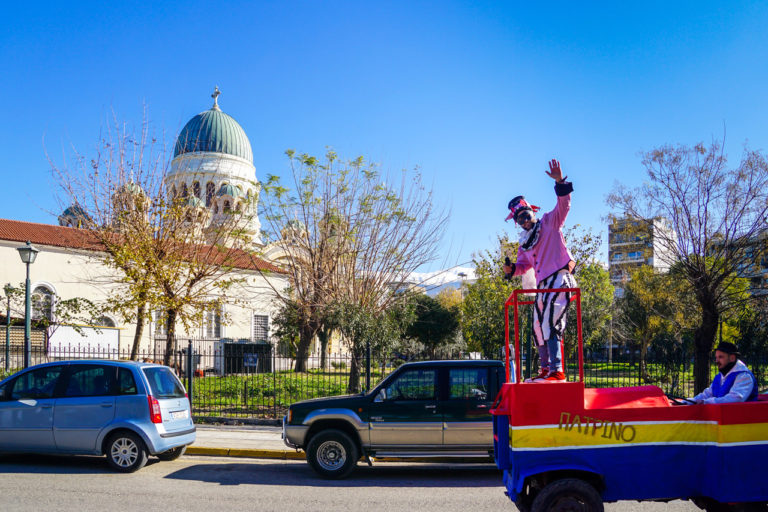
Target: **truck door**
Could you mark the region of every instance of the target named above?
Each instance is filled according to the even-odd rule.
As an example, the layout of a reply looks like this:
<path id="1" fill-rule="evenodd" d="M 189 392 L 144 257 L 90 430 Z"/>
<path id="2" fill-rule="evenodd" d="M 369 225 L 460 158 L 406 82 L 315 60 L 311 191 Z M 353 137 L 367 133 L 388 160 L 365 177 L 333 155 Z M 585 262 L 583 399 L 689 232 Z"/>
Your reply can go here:
<path id="1" fill-rule="evenodd" d="M 448 368 L 446 393 L 440 403 L 444 424 L 444 445 L 453 447 L 484 448 L 491 449 L 493 444 L 492 419 L 489 410 L 495 397 L 491 384 L 490 368 L 486 366 L 470 366 L 464 367 Z"/>
<path id="2" fill-rule="evenodd" d="M 370 438 L 371 446 L 381 448 L 389 446 L 406 447 L 410 446 L 429 447 L 440 447 L 442 443 L 442 418 L 439 411 L 437 391 L 437 376 L 438 372 L 436 368 L 415 368 L 404 372 L 399 376 L 375 398 L 370 407 Z"/>

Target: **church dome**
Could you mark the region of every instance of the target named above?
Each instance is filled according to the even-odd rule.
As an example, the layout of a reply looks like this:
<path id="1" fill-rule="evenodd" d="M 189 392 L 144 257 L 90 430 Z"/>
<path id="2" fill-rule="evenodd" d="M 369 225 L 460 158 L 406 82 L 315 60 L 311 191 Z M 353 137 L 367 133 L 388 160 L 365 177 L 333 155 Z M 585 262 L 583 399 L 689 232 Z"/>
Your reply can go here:
<path id="1" fill-rule="evenodd" d="M 218 191 L 217 194 L 218 197 L 225 196 L 229 196 L 235 198 L 241 197 L 242 193 L 240 189 L 230 184 L 223 184 Z"/>
<path id="2" fill-rule="evenodd" d="M 211 152 L 222 153 L 237 156 L 253 164 L 253 156 L 250 142 L 241 126 L 230 116 L 221 111 L 217 102 L 217 98 L 220 93 L 217 87 L 214 93 L 214 104 L 211 109 L 200 113 L 187 122 L 177 138 L 174 151 L 174 158 L 182 154 L 200 152 Z"/>

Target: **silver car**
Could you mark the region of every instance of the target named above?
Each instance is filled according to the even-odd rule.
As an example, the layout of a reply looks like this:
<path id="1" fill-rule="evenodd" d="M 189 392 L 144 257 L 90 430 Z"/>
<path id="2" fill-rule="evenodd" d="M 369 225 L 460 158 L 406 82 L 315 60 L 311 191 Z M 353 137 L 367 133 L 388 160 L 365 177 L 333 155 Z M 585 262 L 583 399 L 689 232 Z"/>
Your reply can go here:
<path id="1" fill-rule="evenodd" d="M 195 441 L 196 430 L 192 421 L 190 405 L 184 387 L 171 369 L 165 366 L 128 361 L 79 360 L 48 363 L 31 367 L 0 381 L 0 452 L 105 455 L 111 467 L 122 472 L 133 472 L 144 466 L 150 454 L 163 460 L 174 460 L 183 454 L 187 446 Z"/>

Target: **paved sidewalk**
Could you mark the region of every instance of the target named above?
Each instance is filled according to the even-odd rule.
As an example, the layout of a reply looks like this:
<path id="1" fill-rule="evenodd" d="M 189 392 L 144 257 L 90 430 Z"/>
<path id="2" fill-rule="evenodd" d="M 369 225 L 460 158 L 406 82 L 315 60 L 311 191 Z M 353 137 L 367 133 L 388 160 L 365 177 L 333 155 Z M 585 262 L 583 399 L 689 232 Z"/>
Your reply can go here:
<path id="1" fill-rule="evenodd" d="M 282 428 L 277 426 L 234 426 L 197 424 L 196 442 L 188 447 L 186 453 L 196 455 L 211 455 L 222 456 L 305 460 L 305 452 L 297 452 L 284 444 L 281 436 Z"/>

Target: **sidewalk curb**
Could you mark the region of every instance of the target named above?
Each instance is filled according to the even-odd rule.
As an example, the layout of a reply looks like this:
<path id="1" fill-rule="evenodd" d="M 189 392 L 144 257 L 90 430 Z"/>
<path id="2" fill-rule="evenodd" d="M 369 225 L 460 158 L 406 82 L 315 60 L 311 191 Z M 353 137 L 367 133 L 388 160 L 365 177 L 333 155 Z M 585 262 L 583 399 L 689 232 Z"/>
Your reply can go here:
<path id="1" fill-rule="evenodd" d="M 188 446 L 186 452 L 189 455 L 195 455 L 252 458 L 287 460 L 306 460 L 306 456 L 304 452 L 299 452 L 288 450 L 250 449 L 218 448 Z M 445 457 L 410 457 L 406 458 L 394 457 L 375 457 L 371 459 L 375 462 L 409 462 L 432 463 L 493 463 L 493 458 L 477 457 L 461 457 L 457 458 Z M 360 462 L 365 462 L 362 458 Z"/>
<path id="2" fill-rule="evenodd" d="M 260 458 L 269 459 L 292 460 L 305 460 L 305 454 L 302 452 L 298 452 L 287 450 L 249 449 L 217 448 L 188 446 L 185 454 L 194 455 L 223 456 L 228 457 Z"/>

